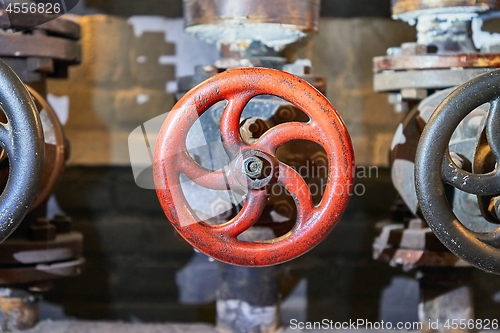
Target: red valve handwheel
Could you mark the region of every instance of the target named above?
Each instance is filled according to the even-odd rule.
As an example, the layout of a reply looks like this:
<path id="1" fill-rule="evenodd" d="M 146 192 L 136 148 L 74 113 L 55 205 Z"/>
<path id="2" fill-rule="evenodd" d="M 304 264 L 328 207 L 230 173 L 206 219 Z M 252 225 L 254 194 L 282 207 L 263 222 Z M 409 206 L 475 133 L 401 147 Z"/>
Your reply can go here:
<path id="1" fill-rule="evenodd" d="M 154 179 L 157 195 L 166 215 L 176 230 L 194 247 L 205 254 L 223 262 L 244 266 L 270 266 L 291 260 L 305 253 L 321 242 L 338 222 L 347 204 L 353 181 L 354 155 L 349 135 L 341 118 L 326 98 L 314 88 L 303 80 L 290 74 L 276 70 L 260 68 L 240 68 L 226 71 L 207 80 L 189 91 L 174 107 L 163 124 L 156 143 L 153 167 Z M 223 170 L 209 170 L 196 163 L 187 152 L 186 141 L 188 131 L 196 120 L 216 102 L 228 100 L 221 119 L 220 128 L 222 143 L 232 162 Z M 198 185 L 214 190 L 225 190 L 246 187 L 248 191 L 242 210 L 229 222 L 214 226 L 201 221 L 190 208 L 183 194 L 179 178 L 182 173 Z M 274 95 L 289 101 L 310 117 L 308 123 L 292 122 L 281 124 L 270 129 L 252 144 L 245 143 L 240 136 L 240 120 L 244 107 L 256 95 Z M 251 242 L 240 241 L 236 237 L 257 222 L 266 204 L 268 192 L 265 188 L 274 182 L 281 184 L 291 193 L 297 208 L 297 221 L 293 229 L 286 235 L 269 241 Z M 298 172 L 275 158 L 277 148 L 291 140 L 309 140 L 322 146 L 327 154 L 329 171 L 328 180 L 321 203 L 315 206 L 307 184 Z M 274 171 L 263 179 L 252 179 L 241 171 L 244 163 L 254 158 L 261 160 Z"/>

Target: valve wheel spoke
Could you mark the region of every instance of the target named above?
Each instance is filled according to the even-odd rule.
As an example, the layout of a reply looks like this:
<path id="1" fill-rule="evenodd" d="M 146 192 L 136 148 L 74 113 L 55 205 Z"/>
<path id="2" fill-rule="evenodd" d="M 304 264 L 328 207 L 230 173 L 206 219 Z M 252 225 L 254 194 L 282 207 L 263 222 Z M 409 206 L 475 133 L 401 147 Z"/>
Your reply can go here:
<path id="1" fill-rule="evenodd" d="M 305 140 L 317 143 L 323 147 L 325 151 L 329 151 L 328 141 L 325 137 L 321 128 L 313 122 L 308 123 L 294 122 L 280 124 L 270 129 L 261 136 L 252 146 L 257 148 L 261 148 L 271 154 L 275 154 L 277 149 L 284 144 L 293 140 Z"/>
<path id="2" fill-rule="evenodd" d="M 447 183 L 462 191 L 469 193 L 483 196 L 488 195 L 496 195 L 500 194 L 500 171 L 497 167 L 494 171 L 484 174 L 472 173 L 464 170 L 455 164 L 450 155 L 449 151 L 447 151 L 443 160 L 442 173 L 443 180 Z M 490 102 L 490 109 L 486 123 L 486 135 L 488 143 L 497 161 L 500 160 L 500 133 L 497 128 L 500 128 L 500 101 L 498 97 Z"/>
<path id="3" fill-rule="evenodd" d="M 233 179 L 231 172 L 225 169 L 223 170 L 210 170 L 200 165 L 192 159 L 187 150 L 183 150 L 183 152 L 174 157 L 176 166 L 179 173 L 184 173 L 187 177 L 198 185 L 213 190 L 230 190 L 242 187 Z"/>
<path id="4" fill-rule="evenodd" d="M 451 158 L 448 151 L 443 159 L 442 172 L 442 177 L 445 182 L 464 192 L 479 195 L 495 195 L 499 194 L 500 184 L 500 175 L 497 170 L 486 174 L 477 174 L 466 171 L 456 165 Z"/>
<path id="5" fill-rule="evenodd" d="M 255 224 L 264 210 L 267 200 L 267 196 L 265 191 L 250 190 L 247 195 L 247 197 L 243 207 L 239 213 L 231 220 L 222 225 L 210 226 L 210 232 L 217 234 L 223 234 L 233 238 L 235 238 Z"/>
<path id="6" fill-rule="evenodd" d="M 222 143 L 225 150 L 231 160 L 235 159 L 245 145 L 241 137 L 239 128 L 240 120 L 244 108 L 254 95 L 247 93 L 245 94 L 238 94 L 230 97 L 221 118 L 220 128 Z"/>
<path id="7" fill-rule="evenodd" d="M 496 229 L 496 230 L 486 233 L 482 233 L 472 232 L 475 236 L 478 239 L 484 243 L 497 248 L 500 248 L 500 229 Z"/>
<path id="8" fill-rule="evenodd" d="M 307 184 L 300 174 L 295 170 L 286 164 L 280 162 L 279 167 L 279 175 L 278 182 L 286 188 L 291 195 L 297 207 L 297 217 L 298 223 L 297 227 L 301 228 L 314 212 L 315 210 L 311 193 Z"/>
<path id="9" fill-rule="evenodd" d="M 2 147 L 2 148 L 6 150 L 7 154 L 12 154 L 13 152 L 13 147 L 12 130 L 9 124 L 0 124 L 0 143 Z"/>
<path id="10" fill-rule="evenodd" d="M 490 108 L 486 125 L 486 134 L 489 145 L 497 161 L 500 160 L 500 130 L 499 132 L 500 124 L 500 98 L 495 98 L 490 104 Z"/>

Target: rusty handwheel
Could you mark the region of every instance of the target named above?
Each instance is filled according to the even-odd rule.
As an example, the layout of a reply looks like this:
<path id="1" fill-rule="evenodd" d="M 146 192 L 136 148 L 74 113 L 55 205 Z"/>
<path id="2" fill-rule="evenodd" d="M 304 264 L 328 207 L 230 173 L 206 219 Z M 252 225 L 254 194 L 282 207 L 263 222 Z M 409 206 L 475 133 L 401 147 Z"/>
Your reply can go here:
<path id="1" fill-rule="evenodd" d="M 0 197 L 0 243 L 4 240 L 15 230 L 26 214 L 36 197 L 39 187 L 43 168 L 44 148 L 41 122 L 35 105 L 26 87 L 15 73 L 0 59 L 0 106 L 8 122 L 0 124 L 0 145 L 6 153 L 9 160 L 9 174 L 6 186 Z"/>
<path id="2" fill-rule="evenodd" d="M 341 118 L 326 98 L 313 87 L 301 79 L 290 74 L 275 70 L 260 68 L 242 68 L 228 70 L 209 79 L 191 90 L 175 105 L 161 128 L 155 149 L 153 169 L 157 195 L 166 215 L 175 228 L 192 246 L 211 257 L 224 262 L 244 266 L 270 266 L 291 260 L 305 253 L 321 242 L 338 222 L 347 204 L 353 180 L 354 157 L 350 138 Z M 195 121 L 214 104 L 224 100 L 228 100 L 220 122 L 220 129 L 223 147 L 232 162 L 222 170 L 210 170 L 201 166 L 191 158 L 186 147 L 187 133 Z M 304 112 L 310 118 L 307 123 L 291 122 L 272 127 L 253 143 L 245 143 L 240 134 L 240 120 L 244 108 L 251 98 L 259 95 L 274 95 L 289 101 Z M 228 222 L 220 225 L 210 225 L 197 217 L 185 199 L 179 179 L 182 173 L 199 185 L 213 190 L 244 189 L 246 193 L 246 200 L 240 212 Z M 308 140 L 320 144 L 328 155 L 328 181 L 321 202 L 314 206 L 308 186 L 299 173 L 276 158 L 276 150 L 283 144 L 293 140 Z M 268 193 L 266 189 L 274 183 L 282 184 L 291 194 L 297 207 L 297 220 L 293 229 L 284 236 L 267 241 L 249 242 L 239 240 L 238 236 L 257 222 L 266 204 Z"/>
<path id="3" fill-rule="evenodd" d="M 415 178 L 418 201 L 423 215 L 431 228 L 437 236 L 451 251 L 464 260 L 483 270 L 500 274 L 500 227 L 492 231 L 482 232 L 474 231 L 464 225 L 465 221 L 460 222 L 451 208 L 445 192 L 445 183 L 450 185 L 459 190 L 479 197 L 500 195 L 500 167 L 498 163 L 500 155 L 500 71 L 497 70 L 480 76 L 466 83 L 450 94 L 436 110 L 425 127 L 417 149 L 415 169 Z M 471 170 L 465 170 L 453 160 L 448 149 L 449 142 L 456 128 L 466 116 L 478 107 L 487 103 L 491 104 L 484 128 L 485 138 L 494 158 L 492 170 L 479 170 L 473 165 Z"/>

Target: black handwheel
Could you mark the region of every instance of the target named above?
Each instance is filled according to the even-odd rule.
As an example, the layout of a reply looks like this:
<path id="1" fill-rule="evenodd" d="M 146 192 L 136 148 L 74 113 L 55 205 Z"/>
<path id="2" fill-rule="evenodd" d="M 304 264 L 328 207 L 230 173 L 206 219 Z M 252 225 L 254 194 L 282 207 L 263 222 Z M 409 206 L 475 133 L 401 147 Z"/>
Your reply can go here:
<path id="1" fill-rule="evenodd" d="M 0 242 L 4 241 L 17 227 L 24 217 L 37 195 L 43 170 L 44 144 L 41 122 L 35 105 L 28 91 L 23 83 L 10 67 L 0 60 L 0 109 L 5 115 L 7 122 L 0 123 L 0 145 L 6 153 L 9 161 L 9 174 L 6 186 L 0 197 Z"/>
<path id="2" fill-rule="evenodd" d="M 497 163 L 500 159 L 500 70 L 496 70 L 473 79 L 455 90 L 441 103 L 427 123 L 418 145 L 415 168 L 415 177 L 417 196 L 422 213 L 431 228 L 444 245 L 459 257 L 473 265 L 486 271 L 500 274 L 500 228 L 490 232 L 476 232 L 465 227 L 458 219 L 454 213 L 446 197 L 444 183 L 449 184 L 459 190 L 479 196 L 500 196 L 500 168 Z M 485 103 L 491 103 L 485 126 L 485 131 L 487 142 L 497 162 L 493 171 L 486 173 L 475 173 L 464 170 L 453 161 L 448 150 L 450 140 L 456 128 L 465 117 L 474 110 Z"/>

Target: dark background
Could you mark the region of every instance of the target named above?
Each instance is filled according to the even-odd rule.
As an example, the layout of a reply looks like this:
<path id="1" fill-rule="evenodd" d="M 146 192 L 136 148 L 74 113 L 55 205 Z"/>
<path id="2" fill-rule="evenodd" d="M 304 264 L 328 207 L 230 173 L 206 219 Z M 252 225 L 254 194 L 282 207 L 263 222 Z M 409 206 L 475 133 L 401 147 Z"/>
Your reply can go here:
<path id="1" fill-rule="evenodd" d="M 142 15 L 159 15 L 169 17 L 182 17 L 182 0 L 148 0 L 144 1 L 130 0 L 86 0 L 87 7 L 93 7 L 103 11 L 108 14 L 123 16 Z M 390 0 L 321 0 L 321 16 L 326 17 L 390 17 Z"/>

